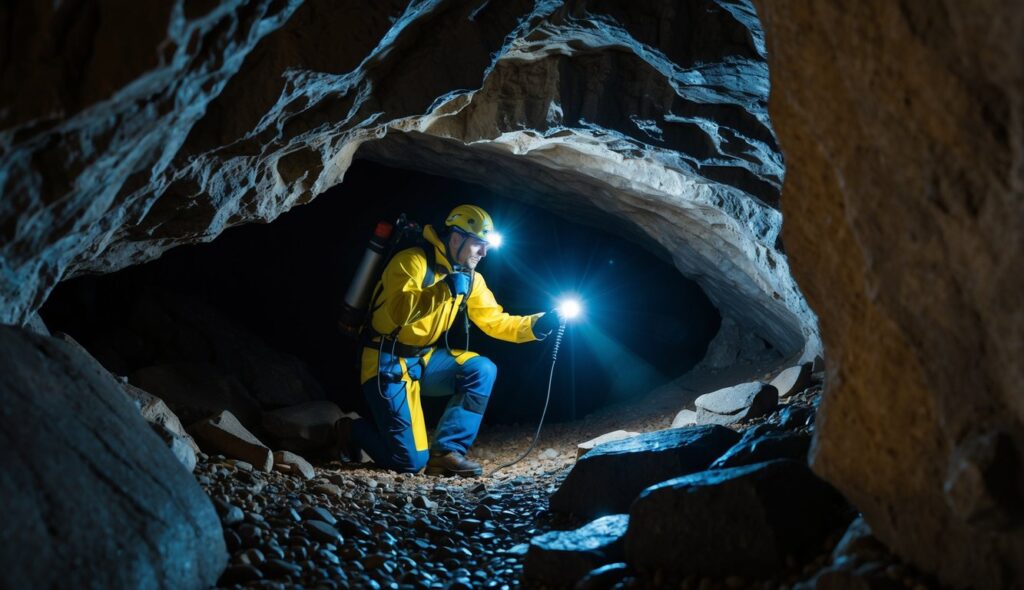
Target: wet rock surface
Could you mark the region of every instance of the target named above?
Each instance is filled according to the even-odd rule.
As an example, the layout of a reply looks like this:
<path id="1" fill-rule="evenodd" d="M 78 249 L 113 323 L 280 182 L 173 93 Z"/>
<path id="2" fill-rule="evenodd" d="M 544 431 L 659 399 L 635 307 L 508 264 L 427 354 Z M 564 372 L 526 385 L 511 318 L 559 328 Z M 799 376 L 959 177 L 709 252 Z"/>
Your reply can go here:
<path id="1" fill-rule="evenodd" d="M 625 512 L 643 489 L 650 485 L 676 477 L 704 470 L 739 439 L 740 435 L 725 427 L 712 425 L 672 429 L 648 433 L 598 446 L 581 458 L 572 469 L 566 480 L 551 498 L 550 505 L 552 510 L 584 517 Z"/>
<path id="2" fill-rule="evenodd" d="M 621 562 L 625 553 L 625 537 L 630 517 L 624 513 L 599 518 L 577 529 L 566 531 L 552 531 L 532 538 L 527 554 L 524 573 L 527 578 L 552 586 L 571 584 L 584 577 L 591 571 L 613 562 Z"/>
<path id="3" fill-rule="evenodd" d="M 766 423 L 749 428 L 738 442 L 712 463 L 711 468 L 716 469 L 734 467 L 779 459 L 791 459 L 805 464 L 811 441 L 811 432 L 804 430 L 786 430 L 774 425 Z"/>

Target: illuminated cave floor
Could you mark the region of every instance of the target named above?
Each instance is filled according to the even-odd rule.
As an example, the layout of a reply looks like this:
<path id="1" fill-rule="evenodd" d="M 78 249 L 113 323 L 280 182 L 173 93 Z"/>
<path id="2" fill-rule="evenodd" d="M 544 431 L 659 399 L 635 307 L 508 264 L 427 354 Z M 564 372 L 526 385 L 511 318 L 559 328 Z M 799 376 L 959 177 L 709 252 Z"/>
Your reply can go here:
<path id="1" fill-rule="evenodd" d="M 642 402 L 606 409 L 577 422 L 547 426 L 537 447 L 524 461 L 492 477 L 487 475 L 492 468 L 516 457 L 531 442 L 536 424 L 484 429 L 473 454 L 485 466 L 485 477 L 464 479 L 400 474 L 334 462 L 318 466 L 312 481 L 278 473 L 265 474 L 223 457 L 201 457 L 195 475 L 219 507 L 231 559 L 219 588 L 381 588 L 404 589 L 545 588 L 543 582 L 524 578 L 525 553 L 531 537 L 550 530 L 575 528 L 585 523 L 547 512 L 547 497 L 558 487 L 574 461 L 576 444 L 612 430 L 650 431 L 667 427 L 680 407 L 680 395 L 693 397 L 702 392 L 686 388 L 695 385 L 707 392 L 717 378 L 732 379 L 736 376 L 693 375 L 647 395 Z M 791 588 L 823 567 L 839 535 L 833 535 L 810 562 L 795 564 L 775 580 L 674 578 L 660 572 L 632 573 L 607 588 Z"/>

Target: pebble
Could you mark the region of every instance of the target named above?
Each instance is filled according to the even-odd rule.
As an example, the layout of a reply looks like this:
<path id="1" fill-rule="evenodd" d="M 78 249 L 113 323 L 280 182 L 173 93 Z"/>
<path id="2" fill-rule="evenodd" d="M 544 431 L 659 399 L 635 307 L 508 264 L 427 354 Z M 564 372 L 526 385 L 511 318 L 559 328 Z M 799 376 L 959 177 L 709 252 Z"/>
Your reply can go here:
<path id="1" fill-rule="evenodd" d="M 343 540 L 342 535 L 333 527 L 327 523 L 319 520 L 306 520 L 303 524 L 306 530 L 309 531 L 314 539 L 324 542 L 336 542 L 340 544 Z"/>

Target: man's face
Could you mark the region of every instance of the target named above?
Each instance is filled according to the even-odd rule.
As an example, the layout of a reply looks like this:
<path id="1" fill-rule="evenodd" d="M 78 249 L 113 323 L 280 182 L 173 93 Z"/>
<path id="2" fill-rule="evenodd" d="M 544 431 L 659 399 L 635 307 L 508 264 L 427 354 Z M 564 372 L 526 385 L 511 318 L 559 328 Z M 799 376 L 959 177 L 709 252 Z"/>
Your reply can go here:
<path id="1" fill-rule="evenodd" d="M 456 263 L 473 271 L 479 263 L 487 254 L 488 246 L 485 242 L 470 236 L 466 236 L 458 232 L 453 231 L 449 243 L 450 251 Z"/>

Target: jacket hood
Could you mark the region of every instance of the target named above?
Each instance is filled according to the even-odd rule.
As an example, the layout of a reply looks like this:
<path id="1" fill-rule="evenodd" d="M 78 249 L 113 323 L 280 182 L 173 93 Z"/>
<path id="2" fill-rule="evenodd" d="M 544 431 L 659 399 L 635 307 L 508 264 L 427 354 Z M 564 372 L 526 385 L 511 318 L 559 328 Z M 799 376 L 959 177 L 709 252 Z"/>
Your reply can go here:
<path id="1" fill-rule="evenodd" d="M 448 257 L 446 246 L 441 240 L 437 232 L 432 225 L 424 225 L 423 232 L 423 236 L 425 240 L 434 246 L 437 255 L 435 257 L 437 263 L 441 265 L 450 273 L 452 270 L 452 264 Z"/>

